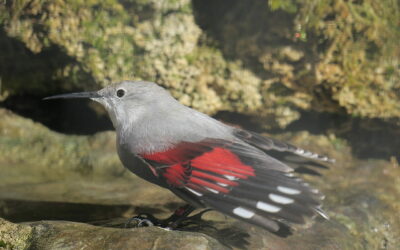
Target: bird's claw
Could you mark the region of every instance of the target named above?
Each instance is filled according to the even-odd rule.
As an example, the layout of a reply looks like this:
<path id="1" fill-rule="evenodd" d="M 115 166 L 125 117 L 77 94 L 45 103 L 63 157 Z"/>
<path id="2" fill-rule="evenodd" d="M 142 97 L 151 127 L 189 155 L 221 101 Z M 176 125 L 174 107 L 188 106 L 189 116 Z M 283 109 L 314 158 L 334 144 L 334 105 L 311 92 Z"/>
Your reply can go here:
<path id="1" fill-rule="evenodd" d="M 148 226 L 154 226 L 153 222 L 147 219 L 144 219 L 134 218 L 135 221 L 137 221 L 137 227 Z"/>
<path id="2" fill-rule="evenodd" d="M 206 209 L 192 216 L 187 217 L 181 220 L 179 225 L 182 227 L 195 226 L 199 227 L 200 228 L 208 228 L 215 229 L 215 230 L 217 229 L 210 224 L 202 219 L 202 216 L 207 212 L 212 211 L 212 209 Z"/>
<path id="3" fill-rule="evenodd" d="M 161 224 L 160 223 L 155 217 L 149 214 L 140 214 L 136 216 L 131 218 L 126 222 L 124 226 L 126 228 L 130 228 L 131 226 L 129 225 L 133 223 L 131 222 L 136 222 L 134 227 L 147 227 L 157 225 Z"/>

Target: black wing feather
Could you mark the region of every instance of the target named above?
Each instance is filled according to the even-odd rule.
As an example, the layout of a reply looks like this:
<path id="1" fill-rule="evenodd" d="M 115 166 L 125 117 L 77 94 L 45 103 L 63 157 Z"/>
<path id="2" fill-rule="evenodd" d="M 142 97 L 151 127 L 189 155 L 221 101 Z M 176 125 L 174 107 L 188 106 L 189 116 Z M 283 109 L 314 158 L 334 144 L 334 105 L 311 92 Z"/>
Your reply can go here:
<path id="1" fill-rule="evenodd" d="M 284 142 L 252 132 L 246 130 L 240 129 L 235 129 L 233 133 L 236 137 L 243 141 L 263 150 L 270 152 L 270 151 L 274 151 L 286 153 L 290 153 L 290 157 L 286 158 L 286 154 L 282 154 L 283 158 L 293 163 L 297 162 L 303 163 L 308 162 L 304 158 L 318 161 L 327 162 L 335 162 L 335 160 L 325 156 L 306 150 L 297 147 L 291 144 Z M 314 164 L 320 164 L 314 162 Z"/>
<path id="2" fill-rule="evenodd" d="M 174 149 L 174 157 L 179 156 L 180 162 L 171 162 L 170 165 L 157 164 L 156 158 L 151 158 L 150 163 L 155 166 L 161 178 L 168 178 L 163 174 L 171 168 L 170 172 L 179 185 L 170 187 L 175 193 L 189 202 L 207 206 L 228 215 L 275 232 L 279 230 L 281 222 L 296 223 L 303 223 L 305 217 L 313 216 L 318 213 L 324 216 L 324 212 L 320 211 L 321 195 L 301 180 L 290 174 L 294 170 L 282 162 L 269 155 L 268 152 L 273 151 L 295 153 L 298 148 L 269 138 L 264 139 L 259 135 L 245 132 L 252 137 L 244 137 L 244 133 L 237 134 L 238 140 L 232 141 L 217 139 L 209 139 L 196 143 L 190 143 L 186 142 L 183 144 L 184 152 L 189 151 L 184 156 L 178 155 L 181 151 Z M 235 156 L 242 165 L 225 166 L 229 161 L 217 157 L 208 162 L 206 155 L 213 153 L 216 148 L 226 151 Z M 221 173 L 221 169 L 235 173 L 241 173 L 242 177 Z M 250 174 L 244 174 L 240 171 L 251 167 Z M 196 178 L 192 177 L 196 170 Z M 221 183 L 221 179 L 225 180 L 225 183 Z"/>

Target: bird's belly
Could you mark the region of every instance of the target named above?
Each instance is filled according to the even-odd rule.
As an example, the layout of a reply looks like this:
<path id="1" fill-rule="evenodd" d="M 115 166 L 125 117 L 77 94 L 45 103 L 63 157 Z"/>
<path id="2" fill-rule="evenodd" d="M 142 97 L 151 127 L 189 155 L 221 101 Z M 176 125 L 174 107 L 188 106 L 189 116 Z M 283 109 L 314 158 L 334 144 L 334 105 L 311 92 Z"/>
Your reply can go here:
<path id="1" fill-rule="evenodd" d="M 126 168 L 136 175 L 145 180 L 162 187 L 167 188 L 167 184 L 158 178 L 148 165 L 135 155 L 122 147 L 118 147 L 118 154 L 121 161 Z"/>
<path id="2" fill-rule="evenodd" d="M 146 180 L 161 187 L 166 188 L 173 192 L 176 195 L 190 204 L 195 207 L 204 207 L 204 204 L 197 200 L 195 196 L 183 189 L 170 187 L 166 182 L 156 176 L 148 165 L 141 159 L 122 147 L 118 147 L 118 154 L 123 165 L 127 168 L 132 172 L 141 178 Z"/>

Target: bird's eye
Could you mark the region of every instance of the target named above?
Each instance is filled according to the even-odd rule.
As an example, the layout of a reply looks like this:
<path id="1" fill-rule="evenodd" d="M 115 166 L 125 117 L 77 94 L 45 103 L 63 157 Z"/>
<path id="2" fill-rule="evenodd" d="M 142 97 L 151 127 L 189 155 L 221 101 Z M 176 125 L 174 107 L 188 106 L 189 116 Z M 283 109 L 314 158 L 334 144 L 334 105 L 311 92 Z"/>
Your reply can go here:
<path id="1" fill-rule="evenodd" d="M 118 89 L 116 93 L 116 95 L 120 98 L 124 96 L 125 94 L 125 90 L 123 89 Z"/>

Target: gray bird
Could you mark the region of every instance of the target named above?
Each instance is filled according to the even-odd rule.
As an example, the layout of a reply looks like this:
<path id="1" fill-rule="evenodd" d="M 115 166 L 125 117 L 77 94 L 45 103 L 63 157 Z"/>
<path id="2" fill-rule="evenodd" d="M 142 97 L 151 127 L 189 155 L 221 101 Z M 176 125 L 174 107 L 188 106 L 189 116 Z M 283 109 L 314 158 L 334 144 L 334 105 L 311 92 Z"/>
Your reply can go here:
<path id="1" fill-rule="evenodd" d="M 116 130 L 118 155 L 124 166 L 143 179 L 170 190 L 189 204 L 171 216 L 176 222 L 178 218 L 187 216 L 196 208 L 208 207 L 227 215 L 261 227 L 276 233 L 281 226 L 293 223 L 303 224 L 306 218 L 318 214 L 327 217 L 320 207 L 322 195 L 292 173 L 297 167 L 308 164 L 320 166 L 320 162 L 333 162 L 329 158 L 259 134 L 226 125 L 204 114 L 183 105 L 171 96 L 168 91 L 154 83 L 142 81 L 123 81 L 106 87 L 98 91 L 66 94 L 53 96 L 44 99 L 69 98 L 89 98 L 102 104 L 106 109 Z M 138 159 L 145 163 L 139 164 Z"/>

